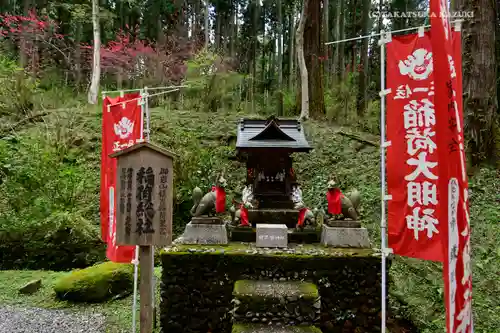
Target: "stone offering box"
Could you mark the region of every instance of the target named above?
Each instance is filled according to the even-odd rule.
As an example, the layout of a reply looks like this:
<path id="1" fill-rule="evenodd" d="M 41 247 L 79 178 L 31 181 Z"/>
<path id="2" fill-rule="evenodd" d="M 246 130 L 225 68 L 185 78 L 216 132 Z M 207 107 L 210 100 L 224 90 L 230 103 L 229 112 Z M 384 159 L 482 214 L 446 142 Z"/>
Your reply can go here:
<path id="1" fill-rule="evenodd" d="M 216 333 L 273 333 L 309 332 L 320 333 L 355 332 L 359 333 L 380 332 L 381 290 L 380 253 L 370 249 L 341 249 L 309 244 L 289 244 L 287 249 L 272 249 L 258 248 L 255 244 L 231 242 L 227 245 L 174 245 L 161 251 L 162 273 L 160 315 L 162 332 L 189 333 L 211 332 Z"/>

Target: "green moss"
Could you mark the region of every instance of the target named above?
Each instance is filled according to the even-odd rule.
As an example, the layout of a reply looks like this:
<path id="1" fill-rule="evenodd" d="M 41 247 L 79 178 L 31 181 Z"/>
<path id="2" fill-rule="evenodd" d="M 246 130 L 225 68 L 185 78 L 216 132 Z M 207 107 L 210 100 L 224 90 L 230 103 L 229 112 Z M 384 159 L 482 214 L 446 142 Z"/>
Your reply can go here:
<path id="1" fill-rule="evenodd" d="M 232 333 L 321 333 L 320 329 L 313 326 L 296 326 L 278 327 L 266 325 L 250 324 L 234 324 L 232 329 Z"/>
<path id="2" fill-rule="evenodd" d="M 109 299 L 117 295 L 127 294 L 132 291 L 133 283 L 133 265 L 129 264 L 122 264 L 110 262 L 106 262 L 85 269 L 77 270 L 71 272 L 58 279 L 54 285 L 54 290 L 58 299 L 79 302 L 101 302 Z"/>
<path id="3" fill-rule="evenodd" d="M 236 298 L 247 297 L 269 299 L 275 299 L 281 297 L 295 297 L 315 301 L 319 296 L 317 286 L 312 283 L 300 281 L 291 281 L 279 282 L 260 280 L 238 280 L 235 284 L 233 294 Z"/>
<path id="4" fill-rule="evenodd" d="M 232 242 L 227 245 L 177 245 L 161 250 L 161 256 L 178 255 L 234 255 L 248 257 L 264 256 L 283 257 L 312 258 L 318 258 L 365 257 L 372 257 L 377 255 L 376 251 L 372 249 L 336 248 L 328 248 L 315 244 L 311 244 L 291 245 L 289 249 L 291 253 L 284 250 L 270 250 L 263 253 L 259 252 L 255 245 L 250 243 Z"/>

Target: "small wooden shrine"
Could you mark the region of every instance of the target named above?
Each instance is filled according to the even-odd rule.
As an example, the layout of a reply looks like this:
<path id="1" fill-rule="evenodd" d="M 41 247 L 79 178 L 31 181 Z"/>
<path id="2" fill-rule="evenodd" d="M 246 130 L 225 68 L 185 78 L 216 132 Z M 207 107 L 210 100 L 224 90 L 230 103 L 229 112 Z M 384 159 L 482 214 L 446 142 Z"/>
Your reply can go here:
<path id="1" fill-rule="evenodd" d="M 288 120 L 271 117 L 265 120 L 253 119 L 242 119 L 238 126 L 236 147 L 238 159 L 247 165 L 247 176 L 246 185 L 252 187 L 253 197 L 255 204 L 253 209 L 249 210 L 249 219 L 252 224 L 264 222 L 262 219 L 270 209 L 275 213 L 281 212 L 285 215 L 293 215 L 287 224 L 294 225 L 298 212 L 294 207 L 294 202 L 292 198 L 294 187 L 298 186 L 293 168 L 291 154 L 299 152 L 310 152 L 312 148 L 307 141 L 302 124 L 297 120 Z M 264 223 L 273 223 L 273 221 L 268 221 Z M 277 223 L 280 219 L 274 218 Z"/>

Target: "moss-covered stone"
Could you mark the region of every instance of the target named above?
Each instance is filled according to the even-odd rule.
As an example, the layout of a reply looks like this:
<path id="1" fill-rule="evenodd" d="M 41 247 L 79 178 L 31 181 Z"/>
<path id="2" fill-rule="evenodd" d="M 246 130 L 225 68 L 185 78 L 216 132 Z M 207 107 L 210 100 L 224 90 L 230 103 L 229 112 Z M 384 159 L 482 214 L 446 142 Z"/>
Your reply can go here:
<path id="1" fill-rule="evenodd" d="M 348 332 L 358 332 L 363 333 L 380 331 L 380 296 L 381 292 L 380 253 L 370 249 L 345 249 L 325 248 L 318 245 L 292 245 L 290 249 L 273 250 L 256 248 L 254 244 L 242 243 L 230 243 L 225 246 L 203 246 L 189 245 L 175 246 L 164 249 L 161 254 L 162 266 L 162 278 L 160 316 L 163 332 L 194 333 L 211 331 L 213 333 L 230 333 L 232 329 L 232 321 L 235 308 L 233 292 L 236 281 L 242 280 L 307 281 L 315 284 L 321 297 L 320 312 L 320 319 L 317 323 L 324 333 L 338 333 L 349 327 Z M 303 318 L 300 323 L 311 319 Z"/>
<path id="2" fill-rule="evenodd" d="M 318 290 L 315 284 L 302 281 L 287 281 L 283 278 L 284 281 L 260 280 L 242 280 L 236 281 L 233 293 L 234 298 L 233 303 L 235 304 L 233 312 L 233 318 L 240 323 L 251 323 L 258 322 L 270 324 L 291 326 L 296 325 L 311 325 L 319 322 L 321 303 Z"/>
<path id="3" fill-rule="evenodd" d="M 234 324 L 233 326 L 232 333 L 322 333 L 321 330 L 313 326 L 276 326 L 253 324 Z"/>
<path id="4" fill-rule="evenodd" d="M 103 302 L 115 296 L 127 294 L 131 292 L 133 287 L 133 265 L 108 262 L 107 262 L 87 268 L 73 271 L 67 274 L 55 282 L 54 289 L 57 297 L 62 300 L 67 300 L 75 302 Z"/>
<path id="5" fill-rule="evenodd" d="M 237 298 L 249 297 L 267 299 L 272 300 L 284 298 L 300 298 L 310 300 L 316 300 L 318 297 L 318 290 L 315 284 L 301 281 L 291 281 L 277 282 L 265 280 L 238 280 L 235 284 L 233 295 Z"/>

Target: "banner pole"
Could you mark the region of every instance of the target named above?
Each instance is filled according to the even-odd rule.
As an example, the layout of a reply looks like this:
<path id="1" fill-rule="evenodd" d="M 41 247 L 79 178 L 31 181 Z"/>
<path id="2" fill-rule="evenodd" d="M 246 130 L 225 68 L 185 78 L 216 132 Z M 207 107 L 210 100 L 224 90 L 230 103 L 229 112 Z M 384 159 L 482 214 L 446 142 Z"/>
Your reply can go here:
<path id="1" fill-rule="evenodd" d="M 145 100 L 144 91 L 142 88 L 140 91 L 141 100 L 140 98 L 141 106 L 141 121 L 140 138 L 141 143 L 144 139 L 144 122 L 145 104 Z"/>
<path id="2" fill-rule="evenodd" d="M 135 333 L 137 325 L 136 324 L 137 302 L 138 280 L 139 250 L 139 246 L 135 246 L 135 255 L 134 260 L 132 260 L 133 265 L 134 263 L 134 284 L 133 299 L 132 320 L 132 333 Z"/>
<path id="3" fill-rule="evenodd" d="M 145 104 L 146 122 L 146 141 L 149 142 L 150 140 L 150 119 L 149 104 L 149 100 L 148 87 L 144 87 L 145 100 Z"/>
<path id="4" fill-rule="evenodd" d="M 386 194 L 385 153 L 385 100 L 385 47 L 386 40 L 385 37 L 385 33 L 382 29 L 380 43 L 381 79 L 381 90 L 380 94 L 381 100 L 381 114 L 380 119 L 381 141 L 381 217 L 381 250 L 382 254 L 381 267 L 382 274 L 381 299 L 382 314 L 381 315 L 381 332 L 386 333 L 386 253 L 386 219 L 385 198 Z"/>

